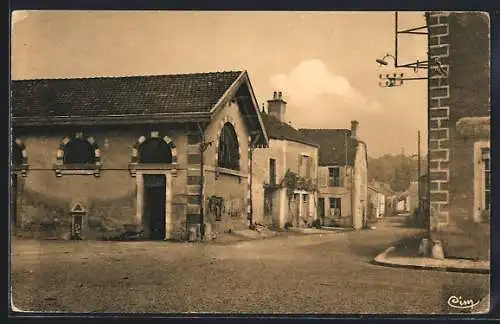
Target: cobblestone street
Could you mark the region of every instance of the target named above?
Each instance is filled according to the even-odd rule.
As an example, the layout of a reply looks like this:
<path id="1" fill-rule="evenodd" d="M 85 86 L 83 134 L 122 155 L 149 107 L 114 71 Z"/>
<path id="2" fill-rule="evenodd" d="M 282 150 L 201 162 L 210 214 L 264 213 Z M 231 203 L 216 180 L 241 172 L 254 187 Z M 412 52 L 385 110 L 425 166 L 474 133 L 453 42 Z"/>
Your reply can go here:
<path id="1" fill-rule="evenodd" d="M 489 284 L 489 275 L 389 268 L 370 264 L 373 258 L 397 240 L 421 231 L 403 227 L 397 222 L 383 222 L 375 230 L 329 234 L 283 236 L 270 239 L 239 242 L 221 245 L 162 242 L 112 242 L 14 241 L 12 248 L 12 285 L 14 306 L 27 311 L 104 312 L 148 312 L 171 313 L 176 312 L 243 313 L 327 313 L 331 314 L 350 313 L 436 313 L 449 312 L 444 307 L 449 294 L 470 289 L 480 289 L 486 292 Z"/>

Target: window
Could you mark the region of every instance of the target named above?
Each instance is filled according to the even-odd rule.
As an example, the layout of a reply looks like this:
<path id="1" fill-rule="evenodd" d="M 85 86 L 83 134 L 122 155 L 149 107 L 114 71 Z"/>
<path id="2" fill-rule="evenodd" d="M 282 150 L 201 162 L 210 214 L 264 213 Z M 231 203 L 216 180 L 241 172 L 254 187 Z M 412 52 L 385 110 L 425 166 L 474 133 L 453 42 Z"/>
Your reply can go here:
<path id="1" fill-rule="evenodd" d="M 23 159 L 22 152 L 23 150 L 21 146 L 16 142 L 15 141 L 12 145 L 12 164 L 15 166 L 19 166 L 23 164 Z"/>
<path id="2" fill-rule="evenodd" d="M 64 148 L 63 164 L 91 164 L 95 163 L 95 151 L 92 145 L 85 139 L 76 138 L 69 141 Z"/>
<path id="3" fill-rule="evenodd" d="M 99 177 L 101 167 L 100 150 L 94 139 L 95 138 L 84 136 L 82 132 L 78 132 L 72 137 L 66 137 L 63 139 L 57 152 L 57 161 L 54 167 L 57 176 L 59 177 L 65 174 L 93 174 L 97 177 Z"/>
<path id="4" fill-rule="evenodd" d="M 148 138 L 140 145 L 138 150 L 139 158 L 139 163 L 150 163 L 155 164 L 172 163 L 172 150 L 170 145 L 165 142 L 162 138 Z"/>
<path id="5" fill-rule="evenodd" d="M 490 149 L 488 148 L 482 148 L 481 151 L 481 157 L 483 165 L 483 185 L 484 183 L 483 190 L 483 208 L 486 209 L 490 209 L 491 203 L 491 180 L 490 157 Z"/>
<path id="6" fill-rule="evenodd" d="M 474 145 L 474 158 L 475 162 L 474 173 L 474 217 L 475 221 L 485 221 L 489 219 L 483 218 L 487 215 L 486 211 L 490 210 L 491 206 L 491 165 L 490 146 L 490 142 L 485 140 L 486 141 L 477 141 Z"/>
<path id="7" fill-rule="evenodd" d="M 333 167 L 329 168 L 329 186 L 332 187 L 341 187 L 342 185 L 341 176 L 340 167 Z"/>
<path id="8" fill-rule="evenodd" d="M 218 158 L 218 166 L 224 168 L 235 170 L 240 170 L 240 162 L 239 145 L 236 133 L 232 123 L 226 122 L 223 127 L 221 133 L 219 141 Z"/>
<path id="9" fill-rule="evenodd" d="M 311 177 L 312 170 L 312 162 L 311 157 L 305 154 L 302 154 L 299 158 L 299 174 L 304 177 L 308 179 L 312 178 Z"/>
<path id="10" fill-rule="evenodd" d="M 25 146 L 22 140 L 17 138 L 12 144 L 11 161 L 11 165 L 14 171 L 20 171 L 23 177 L 27 175 L 28 165 L 27 151 Z"/>
<path id="11" fill-rule="evenodd" d="M 330 216 L 335 217 L 340 217 L 341 215 L 341 198 L 331 197 L 329 198 Z"/>
<path id="12" fill-rule="evenodd" d="M 276 160 L 274 159 L 270 159 L 269 162 L 269 183 L 272 184 L 276 184 Z"/>

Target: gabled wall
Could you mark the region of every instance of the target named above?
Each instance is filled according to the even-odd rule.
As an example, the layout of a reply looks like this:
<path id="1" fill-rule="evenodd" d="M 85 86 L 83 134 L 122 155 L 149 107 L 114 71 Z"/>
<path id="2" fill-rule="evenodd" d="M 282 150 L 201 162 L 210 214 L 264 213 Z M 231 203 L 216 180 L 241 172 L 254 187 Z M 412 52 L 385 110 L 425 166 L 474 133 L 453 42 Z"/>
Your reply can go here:
<path id="1" fill-rule="evenodd" d="M 232 101 L 225 105 L 214 117 L 205 132 L 205 141 L 211 141 L 212 145 L 208 147 L 204 154 L 204 160 L 205 176 L 204 180 L 205 190 L 203 199 L 205 210 L 205 222 L 207 225 L 207 235 L 217 235 L 230 229 L 235 230 L 246 228 L 248 227 L 248 203 L 249 189 L 248 185 L 249 177 L 249 157 L 248 153 L 249 145 L 249 131 L 246 126 L 237 103 Z M 240 162 L 240 171 L 233 171 L 220 169 L 217 164 L 217 158 L 218 154 L 220 133 L 223 127 L 226 122 L 231 123 L 236 131 L 239 146 Z M 221 220 L 216 220 L 215 212 L 210 211 L 209 198 L 213 196 L 222 198 L 223 205 L 222 211 Z M 194 209 L 199 212 L 199 207 Z"/>

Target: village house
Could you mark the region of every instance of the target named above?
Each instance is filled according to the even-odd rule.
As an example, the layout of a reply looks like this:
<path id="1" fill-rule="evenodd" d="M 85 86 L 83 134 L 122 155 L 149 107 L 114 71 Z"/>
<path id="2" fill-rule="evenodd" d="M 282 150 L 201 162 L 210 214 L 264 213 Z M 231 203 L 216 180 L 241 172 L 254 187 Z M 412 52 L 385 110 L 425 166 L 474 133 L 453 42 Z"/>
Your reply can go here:
<path id="1" fill-rule="evenodd" d="M 85 239 L 100 239 L 127 232 L 142 233 L 146 238 L 179 240 L 198 239 L 202 234 L 208 239 L 216 237 L 217 233 L 231 229 L 247 228 L 250 190 L 249 151 L 252 146 L 267 146 L 267 136 L 247 72 L 221 72 L 146 76 L 19 80 L 12 82 L 12 123 L 13 129 L 12 152 L 12 218 L 14 231 L 22 236 Z"/>
<path id="2" fill-rule="evenodd" d="M 395 192 L 392 189 L 389 184 L 385 183 L 379 183 L 380 189 L 384 195 L 385 197 L 385 216 L 391 216 L 395 214 L 396 213 L 397 201 L 397 196 Z"/>
<path id="3" fill-rule="evenodd" d="M 272 100 L 268 100 L 268 112 L 262 111 L 262 118 L 269 140 L 269 148 L 258 148 L 253 150 L 252 159 L 252 201 L 253 205 L 252 212 L 254 222 L 277 228 L 310 226 L 317 216 L 316 210 L 317 204 L 317 192 L 316 187 L 317 181 L 318 145 L 307 138 L 298 130 L 285 121 L 286 103 L 281 92 L 274 92 Z"/>
<path id="4" fill-rule="evenodd" d="M 376 181 L 372 181 L 368 186 L 368 219 L 374 221 L 378 220 L 386 216 L 386 196 L 384 191 L 380 183 Z"/>
<path id="5" fill-rule="evenodd" d="M 406 213 L 413 213 L 417 208 L 419 203 L 418 199 L 419 181 L 410 181 L 408 188 L 403 192 L 399 194 L 398 199 L 398 211 Z"/>
<path id="6" fill-rule="evenodd" d="M 319 144 L 318 192 L 318 216 L 324 226 L 345 226 L 360 229 L 367 226 L 368 201 L 367 160 L 367 145 L 357 137 L 358 121 L 351 121 L 351 129 L 300 129 L 300 131 L 314 142 Z"/>
<path id="7" fill-rule="evenodd" d="M 472 258 L 488 259 L 490 254 L 491 157 L 490 150 L 490 22 L 487 14 L 478 12 L 427 12 L 426 16 L 429 35 L 429 62 L 435 62 L 438 58 L 442 69 L 434 67 L 429 70 L 429 180 L 430 225 L 431 239 L 442 247 L 445 257 Z"/>

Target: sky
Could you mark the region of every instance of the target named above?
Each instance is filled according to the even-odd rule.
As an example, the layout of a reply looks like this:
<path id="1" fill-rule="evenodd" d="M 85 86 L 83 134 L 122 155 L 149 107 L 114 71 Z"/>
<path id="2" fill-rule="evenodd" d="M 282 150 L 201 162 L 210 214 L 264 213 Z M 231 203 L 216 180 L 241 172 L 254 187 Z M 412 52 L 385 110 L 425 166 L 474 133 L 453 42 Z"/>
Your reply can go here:
<path id="1" fill-rule="evenodd" d="M 260 106 L 272 97 L 273 91 L 282 91 L 287 107 L 285 119 L 297 128 L 349 128 L 351 120 L 359 120 L 359 137 L 367 143 L 369 157 L 378 157 L 385 154 L 417 153 L 417 130 L 422 131 L 421 151 L 426 152 L 427 136 L 427 84 L 425 80 L 407 81 L 401 87 L 384 88 L 379 86 L 379 74 L 402 72 L 408 77 L 421 77 L 426 75 L 426 70 L 415 72 L 409 69 L 394 69 L 391 59 L 388 66 L 380 66 L 374 61 L 387 53 L 394 54 L 394 12 L 296 12 L 292 11 L 270 12 L 150 11 L 16 11 L 12 15 L 11 60 L 11 79 L 146 75 L 242 70 L 247 71 Z M 426 60 L 427 36 L 410 36 L 400 35 L 398 53 L 398 64 Z M 425 26 L 424 12 L 401 12 L 398 21 L 400 29 Z"/>

